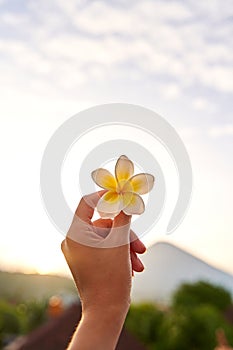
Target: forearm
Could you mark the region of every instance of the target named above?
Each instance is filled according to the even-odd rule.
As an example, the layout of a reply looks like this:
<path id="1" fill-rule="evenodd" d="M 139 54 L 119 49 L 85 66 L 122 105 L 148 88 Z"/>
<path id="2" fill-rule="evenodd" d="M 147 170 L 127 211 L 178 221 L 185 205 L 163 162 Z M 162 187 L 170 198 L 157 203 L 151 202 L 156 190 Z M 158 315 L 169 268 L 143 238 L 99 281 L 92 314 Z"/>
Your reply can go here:
<path id="1" fill-rule="evenodd" d="M 126 315 L 126 311 L 113 310 L 105 309 L 103 306 L 102 310 L 94 310 L 84 313 L 80 322 L 75 332 L 71 342 L 67 350 L 93 350 L 94 347 L 97 350 L 111 350 L 115 349 L 117 342 L 123 326 Z"/>

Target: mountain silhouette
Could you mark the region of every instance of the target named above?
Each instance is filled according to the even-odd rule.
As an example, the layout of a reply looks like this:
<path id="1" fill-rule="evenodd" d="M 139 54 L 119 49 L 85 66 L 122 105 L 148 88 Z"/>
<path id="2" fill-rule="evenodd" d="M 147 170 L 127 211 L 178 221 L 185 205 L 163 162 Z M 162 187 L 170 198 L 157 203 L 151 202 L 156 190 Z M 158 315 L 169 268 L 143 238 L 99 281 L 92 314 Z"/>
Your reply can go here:
<path id="1" fill-rule="evenodd" d="M 165 303 L 169 302 L 173 293 L 179 286 L 181 284 L 186 282 L 191 283 L 201 280 L 209 282 L 213 284 L 222 286 L 233 294 L 233 276 L 223 271 L 212 266 L 191 254 L 171 244 L 163 242 L 159 242 L 149 249 L 141 258 L 145 266 L 145 270 L 141 273 L 137 274 L 133 280 L 132 299 L 133 302 L 151 301 L 154 302 Z"/>

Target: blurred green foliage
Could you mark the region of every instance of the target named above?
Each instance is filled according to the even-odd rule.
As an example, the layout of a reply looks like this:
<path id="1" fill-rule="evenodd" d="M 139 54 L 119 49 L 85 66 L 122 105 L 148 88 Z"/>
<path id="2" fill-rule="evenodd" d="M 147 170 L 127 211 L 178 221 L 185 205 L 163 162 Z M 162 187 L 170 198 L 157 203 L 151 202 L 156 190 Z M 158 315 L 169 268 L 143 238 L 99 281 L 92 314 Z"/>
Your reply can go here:
<path id="1" fill-rule="evenodd" d="M 198 282 L 194 284 L 184 284 L 175 292 L 170 306 L 165 309 L 153 304 L 146 303 L 138 305 L 132 305 L 126 319 L 126 326 L 130 332 L 134 334 L 141 342 L 145 344 L 148 350 L 213 350 L 216 345 L 215 333 L 218 328 L 223 328 L 230 344 L 233 345 L 233 326 L 227 323 L 224 317 L 224 311 L 232 304 L 230 293 L 221 287 L 212 285 L 205 282 Z M 47 303 L 46 299 L 42 299 L 24 302 L 21 294 L 20 298 L 14 299 L 0 299 L 0 347 L 1 349 L 6 339 L 15 336 L 28 333 L 46 321 L 47 315 Z"/>
<path id="2" fill-rule="evenodd" d="M 192 308 L 201 304 L 207 304 L 212 305 L 220 311 L 224 311 L 231 303 L 231 296 L 228 291 L 218 286 L 214 286 L 204 281 L 200 281 L 194 284 L 183 284 L 175 293 L 173 297 L 173 307 L 183 307 L 187 308 L 190 307 Z"/>
<path id="3" fill-rule="evenodd" d="M 16 336 L 28 333 L 43 323 L 46 319 L 47 301 L 51 296 L 59 294 L 64 295 L 77 295 L 77 291 L 72 279 L 64 277 L 58 276 L 31 274 L 27 274 L 12 272 L 0 271 L 0 349 L 2 349 L 4 343 Z"/>
<path id="4" fill-rule="evenodd" d="M 216 338 L 215 333 L 218 328 L 222 328 L 225 332 L 229 343 L 233 345 L 233 326 L 227 323 L 224 317 L 224 312 L 231 304 L 231 298 L 230 293 L 223 288 L 218 286 L 214 286 L 205 282 L 198 282 L 194 284 L 184 284 L 175 292 L 170 307 L 165 310 L 161 310 L 158 306 L 151 304 L 132 305 L 126 319 L 126 328 L 151 350 L 213 350 L 216 345 Z"/>
<path id="5" fill-rule="evenodd" d="M 126 321 L 126 326 L 132 333 L 137 335 L 142 342 L 146 344 L 151 344 L 156 343 L 159 338 L 158 334 L 160 326 L 163 322 L 164 315 L 162 311 L 161 311 L 154 305 L 145 303 L 145 304 L 136 305 L 132 305 L 129 311 Z"/>
<path id="6" fill-rule="evenodd" d="M 45 321 L 47 316 L 46 312 L 47 308 L 47 301 L 31 301 L 23 303 L 12 303 L 8 301 L 4 300 L 0 300 L 0 349 L 3 346 L 5 339 L 9 338 L 12 336 L 20 335 L 28 333 L 37 327 Z"/>

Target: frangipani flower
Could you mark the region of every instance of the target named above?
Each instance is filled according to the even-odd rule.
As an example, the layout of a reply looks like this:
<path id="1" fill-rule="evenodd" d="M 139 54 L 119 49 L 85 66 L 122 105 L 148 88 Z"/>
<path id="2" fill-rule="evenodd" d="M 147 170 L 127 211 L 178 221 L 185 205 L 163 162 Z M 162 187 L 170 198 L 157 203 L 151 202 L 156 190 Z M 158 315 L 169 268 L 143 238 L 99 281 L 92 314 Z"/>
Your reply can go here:
<path id="1" fill-rule="evenodd" d="M 97 209 L 101 217 L 109 218 L 113 218 L 122 211 L 127 215 L 138 214 L 142 214 L 145 209 L 145 205 L 140 195 L 148 193 L 152 188 L 154 184 L 154 176 L 146 173 L 141 173 L 133 176 L 134 170 L 134 163 L 123 154 L 117 161 L 115 168 L 115 178 L 107 169 L 100 168 L 92 172 L 92 178 L 97 185 L 108 191 L 98 200 Z"/>

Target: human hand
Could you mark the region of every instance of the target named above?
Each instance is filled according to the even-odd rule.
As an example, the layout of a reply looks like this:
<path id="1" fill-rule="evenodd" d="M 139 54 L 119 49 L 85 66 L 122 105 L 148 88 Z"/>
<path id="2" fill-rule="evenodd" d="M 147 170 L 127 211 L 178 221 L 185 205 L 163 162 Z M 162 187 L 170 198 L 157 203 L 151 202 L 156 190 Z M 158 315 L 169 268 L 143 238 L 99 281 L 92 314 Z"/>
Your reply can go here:
<path id="1" fill-rule="evenodd" d="M 144 268 L 136 254 L 145 252 L 145 247 L 130 229 L 130 225 L 131 217 L 121 212 L 113 221 L 109 219 L 100 219 L 94 222 L 91 221 L 95 207 L 103 191 L 84 197 L 80 202 L 75 214 L 75 217 L 66 238 L 62 243 L 62 249 L 77 286 L 82 304 L 83 312 L 83 327 L 78 328 L 75 340 L 79 346 L 82 344 L 82 349 L 89 349 L 88 344 L 86 348 L 83 341 L 88 342 L 87 331 L 92 323 L 96 329 L 98 323 L 100 329 L 96 332 L 92 333 L 92 337 L 98 334 L 95 344 L 100 343 L 100 349 L 104 349 L 103 340 L 100 336 L 103 326 L 102 321 L 108 329 L 109 339 L 106 339 L 106 332 L 103 338 L 108 342 L 109 346 L 116 342 L 130 304 L 131 278 L 133 270 L 139 272 Z M 88 235 L 90 238 L 90 246 L 88 245 Z M 130 236 L 135 240 L 130 243 Z M 96 239 L 94 247 L 93 244 L 93 239 Z M 85 320 L 89 327 L 85 327 Z M 87 243 L 84 245 L 79 241 Z M 100 242 L 106 244 L 101 246 Z M 104 347 L 107 349 L 113 348 L 111 347 Z M 112 331 L 109 328 L 111 323 Z M 72 349 L 76 349 L 75 344 Z"/>

